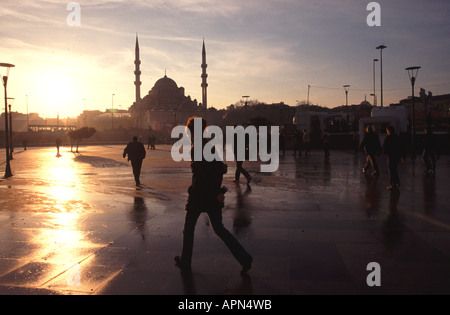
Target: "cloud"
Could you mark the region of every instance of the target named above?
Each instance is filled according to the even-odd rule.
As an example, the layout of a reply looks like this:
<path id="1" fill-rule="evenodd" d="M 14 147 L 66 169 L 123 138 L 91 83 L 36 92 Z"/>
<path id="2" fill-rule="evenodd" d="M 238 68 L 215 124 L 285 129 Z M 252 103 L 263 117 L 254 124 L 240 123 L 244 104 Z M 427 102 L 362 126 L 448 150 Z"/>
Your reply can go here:
<path id="1" fill-rule="evenodd" d="M 143 91 L 150 89 L 155 81 L 164 75 L 164 70 L 195 98 L 201 96 L 200 81 L 201 46 L 203 37 L 206 41 L 210 104 L 220 107 L 236 102 L 243 92 L 263 101 L 282 100 L 292 104 L 306 94 L 307 85 L 341 87 L 345 82 L 361 89 L 372 84 L 371 60 L 379 56 L 376 46 L 384 42 L 388 47 L 384 59 L 385 82 L 393 88 L 408 86 L 402 63 L 417 63 L 423 66 L 420 80 L 446 80 L 449 64 L 446 52 L 449 46 L 447 17 L 450 3 L 438 0 L 380 1 L 382 12 L 382 27 L 372 29 L 366 25 L 366 2 L 357 0 L 279 0 L 275 1 L 263 0 L 79 0 L 82 12 L 81 27 L 68 27 L 66 23 L 68 0 L 2 0 L 0 18 L 2 22 L 0 52 L 4 59 L 18 64 L 17 74 L 33 63 L 47 63 L 55 66 L 64 65 L 82 73 L 86 67 L 93 73 L 84 77 L 82 94 L 89 99 L 90 104 L 102 104 L 102 92 L 114 88 L 121 88 L 117 93 L 131 104 L 134 97 L 133 92 L 134 50 L 135 32 L 139 33 L 141 48 Z M 311 96 L 323 103 L 341 103 L 341 91 L 336 92 L 334 99 L 328 91 L 311 90 Z"/>

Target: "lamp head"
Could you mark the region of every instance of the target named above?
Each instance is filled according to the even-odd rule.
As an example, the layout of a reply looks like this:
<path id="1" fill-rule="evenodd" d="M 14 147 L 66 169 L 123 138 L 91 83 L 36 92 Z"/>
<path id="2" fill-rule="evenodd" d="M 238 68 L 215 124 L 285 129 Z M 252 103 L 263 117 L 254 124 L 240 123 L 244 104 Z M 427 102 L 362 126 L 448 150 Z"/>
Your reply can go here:
<path id="1" fill-rule="evenodd" d="M 4 67 L 9 68 L 15 67 L 15 65 L 6 63 L 0 63 L 0 67 Z"/>
<path id="2" fill-rule="evenodd" d="M 421 67 L 419 66 L 415 66 L 411 67 L 404 68 L 406 69 L 404 70 L 408 71 L 409 78 L 412 80 L 415 80 L 416 76 L 417 77 L 419 69 L 421 69 Z"/>
<path id="3" fill-rule="evenodd" d="M 6 63 L 0 63 L 0 67 L 2 67 L 7 68 L 6 75 L 2 76 L 1 74 L 0 77 L 1 77 L 3 81 L 3 85 L 6 87 L 7 82 L 9 74 L 10 68 L 15 67 L 15 65 Z"/>

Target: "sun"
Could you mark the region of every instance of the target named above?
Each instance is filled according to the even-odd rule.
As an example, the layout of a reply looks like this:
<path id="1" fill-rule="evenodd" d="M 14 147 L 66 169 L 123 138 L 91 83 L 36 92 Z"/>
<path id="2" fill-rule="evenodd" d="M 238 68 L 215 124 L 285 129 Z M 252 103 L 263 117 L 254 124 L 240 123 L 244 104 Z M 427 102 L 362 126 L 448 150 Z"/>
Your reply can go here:
<path id="1" fill-rule="evenodd" d="M 59 114 L 62 118 L 78 111 L 74 111 L 74 107 L 79 97 L 77 95 L 77 85 L 75 80 L 65 72 L 56 70 L 54 71 L 48 72 L 41 76 L 36 93 L 38 93 L 41 105 L 40 111 L 55 118 Z"/>

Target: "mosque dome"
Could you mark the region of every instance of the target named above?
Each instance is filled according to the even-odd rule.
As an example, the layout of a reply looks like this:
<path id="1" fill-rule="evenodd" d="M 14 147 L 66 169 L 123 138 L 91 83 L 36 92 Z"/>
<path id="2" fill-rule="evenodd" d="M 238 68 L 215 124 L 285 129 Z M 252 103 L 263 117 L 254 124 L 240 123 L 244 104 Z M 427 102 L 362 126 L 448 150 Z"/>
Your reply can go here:
<path id="1" fill-rule="evenodd" d="M 164 90 L 177 90 L 178 88 L 177 84 L 176 83 L 173 79 L 167 77 L 167 75 L 165 75 L 165 76 L 157 81 L 154 86 L 154 89 L 159 90 L 163 89 Z"/>

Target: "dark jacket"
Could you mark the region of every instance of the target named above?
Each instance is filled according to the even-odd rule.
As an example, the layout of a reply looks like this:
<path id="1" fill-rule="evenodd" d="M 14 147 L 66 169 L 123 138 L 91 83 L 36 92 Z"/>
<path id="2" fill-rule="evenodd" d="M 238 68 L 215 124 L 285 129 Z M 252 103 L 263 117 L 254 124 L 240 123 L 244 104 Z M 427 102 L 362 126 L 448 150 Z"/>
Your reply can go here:
<path id="1" fill-rule="evenodd" d="M 370 131 L 365 133 L 364 137 L 360 145 L 360 149 L 365 150 L 368 154 L 373 154 L 380 151 L 381 150 L 381 146 L 378 135 L 374 132 Z"/>
<path id="2" fill-rule="evenodd" d="M 123 154 L 124 158 L 128 153 L 128 161 L 135 161 L 144 159 L 146 156 L 146 151 L 144 145 L 140 142 L 135 141 L 128 143 L 128 144 L 124 150 Z"/>
<path id="3" fill-rule="evenodd" d="M 217 196 L 221 193 L 223 176 L 227 171 L 227 166 L 224 162 L 214 160 L 210 162 L 204 160 L 200 161 L 193 161 L 191 163 L 192 177 L 192 181 L 191 185 L 188 189 L 188 193 L 189 195 L 185 209 L 188 211 L 193 210 L 199 210 L 203 212 L 210 210 L 223 208 L 224 204 L 217 200 Z"/>
<path id="4" fill-rule="evenodd" d="M 383 151 L 389 158 L 390 159 L 399 160 L 403 157 L 404 159 L 404 146 L 399 136 L 395 134 L 391 134 L 386 136 L 383 146 Z"/>
<path id="5" fill-rule="evenodd" d="M 423 144 L 424 150 L 426 150 L 428 152 L 434 152 L 435 150 L 435 141 L 433 133 L 429 132 L 427 133 L 426 133 L 423 139 Z"/>

